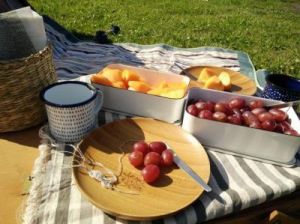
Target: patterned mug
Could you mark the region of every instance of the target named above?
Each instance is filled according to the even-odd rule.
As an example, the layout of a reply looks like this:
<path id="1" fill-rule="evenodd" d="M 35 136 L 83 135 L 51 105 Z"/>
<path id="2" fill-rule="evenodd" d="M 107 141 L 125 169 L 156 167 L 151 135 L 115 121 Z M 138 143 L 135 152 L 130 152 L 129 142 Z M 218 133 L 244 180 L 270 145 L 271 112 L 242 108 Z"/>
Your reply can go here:
<path id="1" fill-rule="evenodd" d="M 41 98 L 45 103 L 51 135 L 59 142 L 66 143 L 73 143 L 81 140 L 91 131 L 97 126 L 97 116 L 103 104 L 103 93 L 87 83 L 78 81 L 66 81 L 62 82 L 58 82 L 48 86 L 41 92 Z"/>

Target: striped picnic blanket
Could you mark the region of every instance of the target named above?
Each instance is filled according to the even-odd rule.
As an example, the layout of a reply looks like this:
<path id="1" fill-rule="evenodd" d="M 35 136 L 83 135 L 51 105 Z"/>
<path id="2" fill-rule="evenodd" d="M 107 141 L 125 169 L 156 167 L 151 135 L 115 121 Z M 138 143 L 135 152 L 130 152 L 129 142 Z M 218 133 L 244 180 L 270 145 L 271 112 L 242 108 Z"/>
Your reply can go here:
<path id="1" fill-rule="evenodd" d="M 47 34 L 53 46 L 55 66 L 59 79 L 71 79 L 93 73 L 99 70 L 109 63 L 121 63 L 168 71 L 179 72 L 174 65 L 175 61 L 184 67 L 196 65 L 210 65 L 221 66 L 240 71 L 255 79 L 254 69 L 248 56 L 241 52 L 216 48 L 206 48 L 184 49 L 176 48 L 165 45 L 155 45 L 145 46 L 129 44 L 100 45 L 95 43 L 78 41 L 61 27 L 50 19 L 45 18 L 45 22 Z M 216 195 L 205 193 L 191 205 L 174 215 L 159 220 L 155 220 L 142 223 L 186 223 L 190 224 L 197 223 L 223 216 L 291 193 L 300 188 L 300 159 L 298 155 L 297 167 L 292 168 L 280 167 L 222 153 L 207 149 L 211 167 L 211 175 L 209 183 Z M 105 224 L 116 223 L 132 223 L 129 221 L 123 220 L 106 214 L 94 206 L 82 196 L 76 186 L 72 177 L 72 170 L 64 167 L 71 165 L 72 158 L 59 150 L 43 151 L 41 146 L 41 155 L 36 161 L 33 173 L 33 182 L 24 216 L 24 223 L 46 223 L 50 224 L 61 223 L 101 223 Z M 99 126 L 126 117 L 122 115 L 101 111 L 99 115 Z M 219 199 L 220 196 L 226 203 L 221 203 Z"/>

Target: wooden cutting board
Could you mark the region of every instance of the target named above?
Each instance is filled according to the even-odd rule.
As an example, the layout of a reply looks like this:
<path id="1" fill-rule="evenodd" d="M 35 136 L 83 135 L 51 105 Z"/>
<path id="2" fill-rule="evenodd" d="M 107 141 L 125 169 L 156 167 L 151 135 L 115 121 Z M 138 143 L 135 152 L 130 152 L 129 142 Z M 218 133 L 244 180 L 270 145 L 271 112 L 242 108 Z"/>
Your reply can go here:
<path id="1" fill-rule="evenodd" d="M 194 66 L 196 67 L 191 67 L 185 70 L 194 76 L 196 80 L 191 80 L 189 87 L 190 88 L 194 87 L 198 87 L 202 88 L 204 87 L 204 83 L 196 81 L 201 72 L 204 68 L 208 68 L 212 70 L 217 74 L 219 74 L 224 71 L 228 73 L 230 75 L 231 81 L 232 86 L 229 92 L 245 95 L 253 95 L 256 93 L 257 89 L 255 82 L 245 75 L 244 75 L 239 72 L 238 72 L 228 69 L 220 67 L 208 66 Z M 184 74 L 183 71 L 182 74 Z"/>
<path id="2" fill-rule="evenodd" d="M 86 198 L 103 211 L 120 218 L 132 220 L 147 220 L 159 218 L 175 213 L 189 205 L 198 198 L 203 192 L 203 188 L 182 170 L 175 166 L 162 168 L 160 177 L 154 184 L 150 185 L 144 182 L 141 175 L 141 169 L 134 168 L 128 161 L 128 154 L 131 150 L 133 143 L 138 140 L 155 141 L 164 141 L 176 152 L 178 156 L 188 164 L 207 184 L 210 174 L 210 166 L 208 157 L 205 150 L 197 140 L 191 135 L 183 130 L 178 126 L 146 118 L 136 118 L 115 121 L 95 130 L 83 141 L 80 147 L 85 156 L 102 163 L 106 167 L 111 169 L 116 175 L 121 167 L 119 161 L 122 156 L 122 151 L 126 153 L 121 161 L 122 167 L 122 171 L 118 178 L 117 190 L 111 190 L 101 187 L 100 183 L 96 181 L 87 175 L 85 170 L 81 168 L 73 168 L 73 173 L 78 187 Z"/>

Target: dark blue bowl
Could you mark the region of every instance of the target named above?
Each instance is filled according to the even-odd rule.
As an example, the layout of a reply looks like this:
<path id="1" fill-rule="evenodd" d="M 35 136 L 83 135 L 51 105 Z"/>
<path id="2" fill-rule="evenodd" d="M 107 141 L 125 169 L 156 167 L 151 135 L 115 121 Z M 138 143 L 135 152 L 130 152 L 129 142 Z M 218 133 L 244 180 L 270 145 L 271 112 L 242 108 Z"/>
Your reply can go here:
<path id="1" fill-rule="evenodd" d="M 266 85 L 262 93 L 261 92 L 261 97 L 271 99 L 283 101 L 287 102 L 290 101 L 299 100 L 300 98 L 300 80 L 296 78 L 287 75 L 281 74 L 270 74 L 266 76 Z"/>

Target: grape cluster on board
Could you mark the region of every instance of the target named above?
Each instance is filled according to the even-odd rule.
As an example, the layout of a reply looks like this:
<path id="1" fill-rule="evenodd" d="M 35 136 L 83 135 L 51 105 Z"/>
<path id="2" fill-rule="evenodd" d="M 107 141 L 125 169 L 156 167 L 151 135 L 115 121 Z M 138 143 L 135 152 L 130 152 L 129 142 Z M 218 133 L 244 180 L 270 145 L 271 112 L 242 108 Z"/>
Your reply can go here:
<path id="1" fill-rule="evenodd" d="M 288 117 L 287 113 L 282 110 L 274 108 L 269 110 L 266 109 L 262 100 L 253 100 L 248 103 L 242 98 L 235 98 L 225 102 L 226 101 L 219 102 L 205 101 L 201 99 L 195 100 L 190 101 L 187 108 L 187 112 L 192 115 L 204 119 L 213 120 L 223 122 L 231 123 L 231 124 L 247 126 L 247 127 L 282 133 L 295 136 L 300 136 L 298 132 L 292 128 Z"/>
<path id="2" fill-rule="evenodd" d="M 167 145 L 163 142 L 158 141 L 147 144 L 145 141 L 139 141 L 134 143 L 132 151 L 128 156 L 130 162 L 135 168 L 143 167 L 142 174 L 144 181 L 148 183 L 152 183 L 158 179 L 160 175 L 160 168 L 164 166 L 169 166 L 173 165 L 173 154 L 171 150 L 167 149 Z"/>

